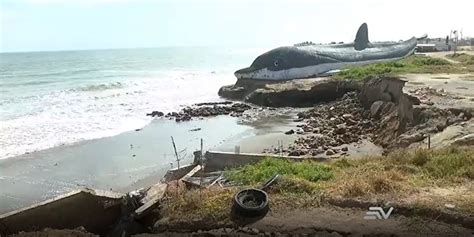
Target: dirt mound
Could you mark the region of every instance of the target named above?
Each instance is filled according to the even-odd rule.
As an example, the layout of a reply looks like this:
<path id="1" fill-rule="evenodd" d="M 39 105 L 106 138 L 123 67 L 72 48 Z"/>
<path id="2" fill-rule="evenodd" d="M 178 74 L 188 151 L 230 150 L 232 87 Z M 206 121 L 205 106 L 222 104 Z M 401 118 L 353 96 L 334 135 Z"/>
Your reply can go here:
<path id="1" fill-rule="evenodd" d="M 355 81 L 327 78 L 312 78 L 308 79 L 298 79 L 280 82 L 260 80 L 239 79 L 235 85 L 225 86 L 219 90 L 218 94 L 225 98 L 243 100 L 257 105 L 275 107 L 284 107 L 288 106 L 295 107 L 308 107 L 318 103 L 331 101 L 338 98 L 342 97 L 345 93 L 359 89 L 359 83 Z"/>

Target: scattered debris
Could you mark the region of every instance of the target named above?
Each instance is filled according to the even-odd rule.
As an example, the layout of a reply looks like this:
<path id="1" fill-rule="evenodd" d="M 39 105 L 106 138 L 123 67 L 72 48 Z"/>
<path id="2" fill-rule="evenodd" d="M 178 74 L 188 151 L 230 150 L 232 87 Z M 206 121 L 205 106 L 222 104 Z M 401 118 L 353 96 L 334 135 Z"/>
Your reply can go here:
<path id="1" fill-rule="evenodd" d="M 225 101 L 227 102 L 212 102 L 195 104 L 194 106 L 189 106 L 183 109 L 179 112 L 170 112 L 165 115 L 161 112 L 157 111 L 147 114 L 148 116 L 159 117 L 163 116 L 170 119 L 173 119 L 177 122 L 189 121 L 193 118 L 202 117 L 209 117 L 213 116 L 222 115 L 241 116 L 243 112 L 252 108 L 251 106 L 243 103 L 237 103 L 231 102 Z"/>
<path id="2" fill-rule="evenodd" d="M 150 113 L 145 114 L 148 116 L 156 117 L 160 117 L 164 116 L 164 113 L 159 111 L 153 111 Z"/>
<path id="3" fill-rule="evenodd" d="M 445 207 L 448 209 L 454 209 L 455 207 L 455 205 L 451 204 L 445 204 Z"/>

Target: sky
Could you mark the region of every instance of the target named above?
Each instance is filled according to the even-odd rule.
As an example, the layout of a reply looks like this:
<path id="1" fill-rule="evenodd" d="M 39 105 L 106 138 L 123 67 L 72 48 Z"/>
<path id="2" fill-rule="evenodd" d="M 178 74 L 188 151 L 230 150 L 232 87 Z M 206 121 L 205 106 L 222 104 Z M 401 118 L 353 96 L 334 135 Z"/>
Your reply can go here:
<path id="1" fill-rule="evenodd" d="M 464 36 L 474 36 L 474 21 L 472 17 L 474 6 L 474 0 L 425 1 L 406 0 L 246 0 L 0 0 L 0 52 L 73 50 L 121 48 L 210 46 L 229 47 L 272 47 L 297 43 L 305 41 L 322 42 L 338 41 L 353 42 L 358 26 L 365 21 L 369 28 L 369 40 L 374 41 L 398 40 L 426 34 L 432 37 L 444 37 L 453 29 L 462 30 Z"/>

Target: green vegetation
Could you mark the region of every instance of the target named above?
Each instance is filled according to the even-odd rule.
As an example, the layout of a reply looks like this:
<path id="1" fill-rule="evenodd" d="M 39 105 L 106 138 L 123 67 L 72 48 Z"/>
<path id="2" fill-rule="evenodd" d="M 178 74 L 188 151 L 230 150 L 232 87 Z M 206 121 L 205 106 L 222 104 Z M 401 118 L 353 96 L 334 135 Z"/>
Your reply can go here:
<path id="1" fill-rule="evenodd" d="M 297 208 L 308 208 L 329 205 L 329 200 L 343 200 L 354 199 L 399 202 L 404 205 L 409 205 L 413 210 L 421 206 L 423 210 L 444 209 L 446 203 L 455 205 L 457 211 L 466 214 L 472 213 L 474 206 L 474 147 L 450 147 L 442 150 L 402 150 L 391 153 L 386 156 L 371 156 L 355 159 L 339 159 L 325 163 L 308 161 L 294 162 L 276 158 L 267 158 L 257 163 L 238 168 L 225 171 L 225 176 L 235 183 L 240 183 L 244 186 L 257 187 L 262 184 L 276 174 L 282 174 L 281 179 L 268 190 L 271 200 L 270 204 L 272 208 L 282 210 Z M 166 197 L 162 204 L 161 215 L 171 223 L 178 225 L 183 222 L 194 223 L 198 226 L 204 223 L 212 223 L 216 225 L 228 225 L 232 223 L 229 215 L 232 203 L 232 199 L 236 192 L 244 187 L 221 188 L 217 186 L 209 188 L 188 190 L 181 184 L 172 183 L 168 187 Z"/>
<path id="2" fill-rule="evenodd" d="M 419 55 L 414 55 L 407 58 L 397 61 L 373 64 L 362 66 L 350 67 L 338 73 L 334 78 L 345 79 L 352 79 L 361 80 L 369 77 L 390 76 L 407 73 L 463 73 L 471 71 L 471 68 L 467 68 L 463 65 L 453 64 L 446 60 L 442 59 Z"/>
<path id="3" fill-rule="evenodd" d="M 283 159 L 267 158 L 255 164 L 245 166 L 241 168 L 226 171 L 225 175 L 231 180 L 246 185 L 253 185 L 267 181 L 276 174 L 297 178 L 303 180 L 314 182 L 322 180 L 328 180 L 332 178 L 333 174 L 330 167 L 320 163 L 312 161 L 293 162 Z"/>
<path id="4" fill-rule="evenodd" d="M 231 170 L 225 172 L 226 177 L 233 182 L 256 186 L 267 180 L 277 173 L 282 175 L 282 179 L 272 188 L 271 192 L 284 195 L 284 197 L 279 196 L 279 202 L 290 194 L 308 198 L 308 194 L 329 198 L 334 197 L 350 198 L 386 196 L 402 198 L 417 192 L 419 188 L 440 187 L 450 188 L 457 186 L 463 186 L 470 183 L 474 180 L 474 148 L 451 147 L 446 149 L 436 150 L 402 150 L 394 152 L 386 156 L 371 156 L 359 159 L 341 159 L 327 163 L 320 163 L 308 161 L 298 162 L 292 162 L 280 159 L 268 158 L 258 163 Z M 468 197 L 458 198 L 461 200 L 474 201 L 474 192 L 467 192 Z"/>
<path id="5" fill-rule="evenodd" d="M 461 63 L 468 65 L 474 65 L 474 55 L 472 55 L 464 53 L 455 53 L 457 54 L 451 54 L 446 56 L 449 58 L 458 61 Z"/>

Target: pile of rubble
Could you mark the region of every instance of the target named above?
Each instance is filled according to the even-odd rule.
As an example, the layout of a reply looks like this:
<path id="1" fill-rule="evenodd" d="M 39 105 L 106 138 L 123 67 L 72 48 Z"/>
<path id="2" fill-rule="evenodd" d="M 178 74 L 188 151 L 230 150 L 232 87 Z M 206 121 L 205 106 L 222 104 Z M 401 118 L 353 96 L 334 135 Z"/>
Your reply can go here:
<path id="1" fill-rule="evenodd" d="M 420 101 L 420 104 L 433 105 L 434 105 L 434 101 L 433 103 L 430 99 L 430 97 L 434 96 L 438 96 L 443 97 L 448 95 L 444 89 L 440 89 L 438 90 L 434 88 L 428 87 L 424 87 L 415 89 L 409 91 L 410 94 L 417 97 Z"/>
<path id="2" fill-rule="evenodd" d="M 296 133 L 301 135 L 292 146 L 282 151 L 291 156 L 315 156 L 323 153 L 328 156 L 336 154 L 344 155 L 348 150 L 347 144 L 358 143 L 365 138 L 388 151 L 397 148 L 406 147 L 413 143 L 422 141 L 428 136 L 442 131 L 448 126 L 470 120 L 473 114 L 469 111 L 462 109 L 443 109 L 432 106 L 427 106 L 420 103 L 420 99 L 415 96 L 403 93 L 404 81 L 397 78 L 379 78 L 367 80 L 364 84 L 360 92 L 349 92 L 339 99 L 335 101 L 319 105 L 305 112 L 299 114 L 299 121 L 303 122 L 296 131 L 290 130 L 286 134 Z M 426 88 L 412 93 L 421 95 L 446 96 L 444 90 L 426 89 Z M 421 101 L 426 100 L 421 96 Z M 425 97 L 428 102 L 429 97 Z"/>
<path id="3" fill-rule="evenodd" d="M 295 156 L 310 155 L 314 156 L 323 153 L 330 155 L 341 152 L 343 154 L 347 151 L 348 147 L 336 148 L 342 145 L 357 142 L 362 139 L 368 138 L 374 126 L 373 122 L 369 115 L 362 107 L 359 101 L 357 92 L 349 92 L 339 99 L 333 102 L 319 105 L 307 111 L 298 114 L 299 120 L 303 121 L 303 125 L 297 125 L 301 128 L 297 133 L 306 135 L 297 139 L 294 146 L 290 146 L 287 151 L 290 156 Z"/>
<path id="4" fill-rule="evenodd" d="M 154 111 L 147 114 L 147 116 L 158 117 L 165 117 L 171 119 L 173 119 L 177 122 L 188 121 L 194 118 L 210 117 L 220 115 L 228 115 L 232 116 L 237 117 L 241 116 L 243 112 L 252 108 L 251 106 L 243 103 L 223 102 L 213 102 L 211 103 L 203 103 L 197 104 L 183 108 L 180 112 L 172 112 L 165 114 L 159 111 Z"/>

